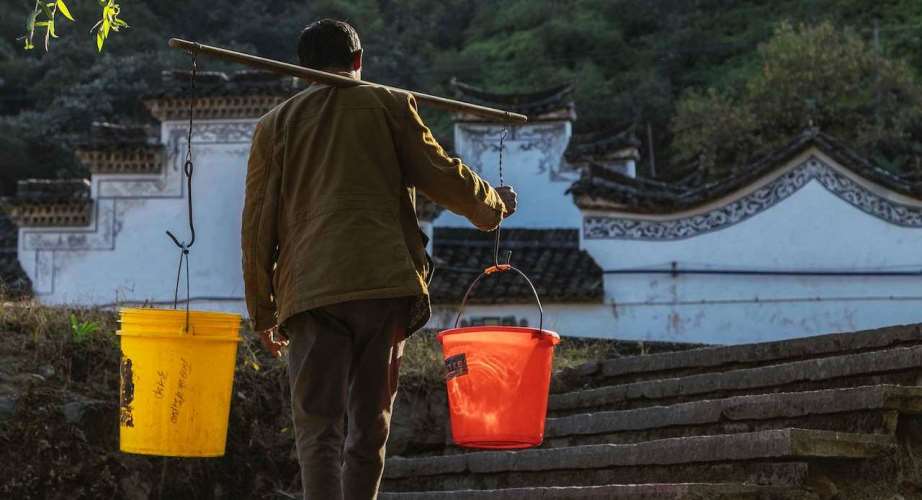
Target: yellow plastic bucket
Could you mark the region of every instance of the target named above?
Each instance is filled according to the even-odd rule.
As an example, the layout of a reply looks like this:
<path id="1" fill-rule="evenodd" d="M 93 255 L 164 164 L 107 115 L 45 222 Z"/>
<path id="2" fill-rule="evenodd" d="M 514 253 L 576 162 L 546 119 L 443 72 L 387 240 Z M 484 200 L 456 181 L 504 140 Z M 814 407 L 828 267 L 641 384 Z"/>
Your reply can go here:
<path id="1" fill-rule="evenodd" d="M 187 320 L 186 311 L 177 310 L 125 308 L 120 310 L 121 364 L 120 379 L 120 449 L 124 452 L 149 455 L 185 457 L 212 457 L 224 455 L 241 317 L 236 314 L 191 311 Z"/>

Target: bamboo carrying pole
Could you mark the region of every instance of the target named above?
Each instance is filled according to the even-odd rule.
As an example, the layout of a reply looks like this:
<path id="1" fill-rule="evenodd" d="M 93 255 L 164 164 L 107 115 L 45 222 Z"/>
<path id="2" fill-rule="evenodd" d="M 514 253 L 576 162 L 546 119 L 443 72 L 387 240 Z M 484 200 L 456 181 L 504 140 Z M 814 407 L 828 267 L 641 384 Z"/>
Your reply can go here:
<path id="1" fill-rule="evenodd" d="M 528 118 L 524 115 L 441 97 L 351 78 L 270 59 L 212 46 L 205 45 L 195 42 L 175 38 L 171 38 L 168 43 L 170 47 L 215 57 L 221 59 L 303 79 L 343 87 L 348 87 L 360 85 L 372 85 L 395 91 L 413 95 L 417 100 L 445 110 L 462 112 L 506 122 L 524 123 Z"/>

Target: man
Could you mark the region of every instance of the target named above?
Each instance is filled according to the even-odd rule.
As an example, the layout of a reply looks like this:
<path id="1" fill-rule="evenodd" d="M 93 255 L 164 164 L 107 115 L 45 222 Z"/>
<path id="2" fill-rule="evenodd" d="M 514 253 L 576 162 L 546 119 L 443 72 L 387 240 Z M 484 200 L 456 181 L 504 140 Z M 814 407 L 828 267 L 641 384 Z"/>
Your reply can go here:
<path id="1" fill-rule="evenodd" d="M 492 230 L 517 208 L 513 189 L 494 189 L 460 161 L 448 157 L 421 120 L 412 96 L 371 86 L 343 88 L 314 84 L 266 114 L 256 126 L 249 160 L 242 232 L 243 262 L 248 310 L 257 331 L 268 331 L 280 325 L 281 334 L 288 339 L 292 409 L 304 496 L 313 500 L 365 500 L 377 498 L 404 339 L 425 324 L 430 315 L 427 279 L 432 270 L 425 250 L 426 240 L 415 217 L 415 189 L 484 230 Z M 300 36 L 298 52 L 301 65 L 360 79 L 363 53 L 355 29 L 343 22 L 325 19 L 308 26 Z M 273 338 L 267 343 L 276 354 L 285 342 Z"/>

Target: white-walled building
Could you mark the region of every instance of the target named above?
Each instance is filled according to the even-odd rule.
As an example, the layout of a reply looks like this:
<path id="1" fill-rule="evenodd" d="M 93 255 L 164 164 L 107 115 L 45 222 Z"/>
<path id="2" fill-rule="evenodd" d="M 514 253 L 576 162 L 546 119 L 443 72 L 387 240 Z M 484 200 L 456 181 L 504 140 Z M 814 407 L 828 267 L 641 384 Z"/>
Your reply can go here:
<path id="1" fill-rule="evenodd" d="M 916 250 L 922 242 L 922 207 L 916 186 L 875 167 L 833 139 L 815 130 L 808 130 L 781 149 L 743 170 L 743 174 L 709 185 L 673 192 L 639 181 L 633 182 L 599 168 L 592 169 L 571 189 L 583 215 L 582 245 L 604 269 L 606 298 L 617 310 L 616 328 L 644 338 L 677 339 L 732 343 L 804 336 L 823 331 L 850 331 L 887 325 L 918 322 L 922 316 L 922 267 Z"/>
<path id="2" fill-rule="evenodd" d="M 576 114 L 568 86 L 530 94 L 498 95 L 456 82 L 454 86 L 462 99 L 529 114 L 529 124 L 509 127 L 463 115 L 455 116 L 453 150 L 492 183 L 498 184 L 499 140 L 505 128 L 503 179 L 520 194 L 520 212 L 504 223 L 502 250 L 512 250 L 511 263 L 532 277 L 545 306 L 544 326 L 568 336 L 720 343 L 753 342 L 922 321 L 922 197 L 917 185 L 875 167 L 823 133 L 810 129 L 777 152 L 725 179 L 700 185 L 658 182 L 635 177 L 640 144 L 628 127 L 579 136 L 572 133 Z M 173 305 L 179 251 L 164 233 L 167 229 L 188 240 L 186 209 L 189 193 L 183 177 L 189 104 L 180 73 L 171 73 L 163 93 L 144 101 L 161 126 L 155 133 L 104 125 L 78 153 L 93 174 L 87 182 L 22 182 L 19 197 L 7 202 L 9 214 L 19 225 L 15 254 L 38 299 L 47 303 Z M 244 311 L 239 232 L 247 154 L 253 127 L 258 117 L 295 90 L 290 81 L 258 73 L 202 74 L 192 138 L 195 164 L 193 191 L 196 240 L 190 256 L 192 308 Z M 432 289 L 435 312 L 430 327 L 439 328 L 453 324 L 461 296 L 480 271 L 493 263 L 492 235 L 470 230 L 463 220 L 422 200 L 418 209 L 423 227 L 434 236 L 432 247 L 437 267 Z M 517 276 L 507 273 L 488 277 L 475 292 L 463 318 L 466 323 L 538 324 L 532 291 Z M 10 279 L 10 252 L 0 253 L 0 270 Z"/>

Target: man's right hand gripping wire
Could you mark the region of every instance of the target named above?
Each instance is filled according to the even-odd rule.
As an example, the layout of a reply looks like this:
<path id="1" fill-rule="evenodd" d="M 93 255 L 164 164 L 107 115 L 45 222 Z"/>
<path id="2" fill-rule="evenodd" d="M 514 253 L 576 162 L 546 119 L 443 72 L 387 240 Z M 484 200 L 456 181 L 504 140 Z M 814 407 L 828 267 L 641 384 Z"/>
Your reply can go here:
<path id="1" fill-rule="evenodd" d="M 517 195 L 511 186 L 503 186 L 495 188 L 495 189 L 500 198 L 504 203 L 506 210 L 504 217 L 508 217 L 515 213 L 517 206 Z"/>

